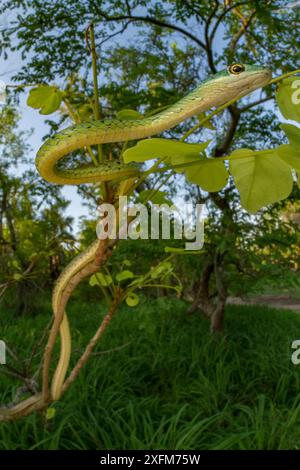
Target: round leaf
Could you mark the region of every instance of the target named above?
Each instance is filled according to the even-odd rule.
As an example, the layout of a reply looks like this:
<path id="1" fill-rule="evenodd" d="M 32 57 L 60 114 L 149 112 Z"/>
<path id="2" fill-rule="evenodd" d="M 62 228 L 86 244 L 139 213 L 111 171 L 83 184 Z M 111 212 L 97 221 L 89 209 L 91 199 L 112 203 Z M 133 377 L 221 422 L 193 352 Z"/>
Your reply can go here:
<path id="1" fill-rule="evenodd" d="M 188 180 L 192 183 L 196 184 L 206 191 L 211 192 L 216 192 L 221 190 L 227 183 L 229 175 L 223 161 L 210 159 L 206 159 L 202 165 L 193 167 L 193 166 L 186 169 L 185 173 Z"/>
<path id="2" fill-rule="evenodd" d="M 63 94 L 60 90 L 53 86 L 43 85 L 38 87 L 31 90 L 28 97 L 27 102 L 28 106 L 36 109 L 40 109 L 40 114 L 46 115 L 54 112 L 58 110 L 61 104 Z"/>
<path id="3" fill-rule="evenodd" d="M 281 159 L 277 149 L 273 149 L 255 152 L 249 149 L 241 149 L 233 152 L 229 158 L 230 164 L 230 171 L 233 177 L 241 198 L 241 203 L 244 208 L 251 213 L 254 213 L 261 208 L 270 204 L 286 198 L 292 190 L 293 184 L 293 178 L 290 167 Z"/>
<path id="4" fill-rule="evenodd" d="M 131 293 L 126 297 L 126 301 L 127 305 L 131 307 L 135 307 L 139 302 L 139 298 L 135 293 Z"/>
<path id="5" fill-rule="evenodd" d="M 287 136 L 291 145 L 297 148 L 299 152 L 300 146 L 300 128 L 290 124 L 281 124 L 281 128 L 283 129 Z"/>
<path id="6" fill-rule="evenodd" d="M 122 271 L 116 275 L 116 280 L 119 282 L 129 279 L 133 278 L 134 276 L 134 275 L 131 271 L 127 270 L 123 270 L 125 271 Z"/>

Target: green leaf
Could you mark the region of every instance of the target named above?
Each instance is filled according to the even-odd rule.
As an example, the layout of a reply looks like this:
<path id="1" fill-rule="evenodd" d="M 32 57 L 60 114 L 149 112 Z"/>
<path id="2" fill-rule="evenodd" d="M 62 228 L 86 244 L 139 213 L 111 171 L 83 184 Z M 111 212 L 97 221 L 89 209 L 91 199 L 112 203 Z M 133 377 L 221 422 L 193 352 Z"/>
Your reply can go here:
<path id="1" fill-rule="evenodd" d="M 42 85 L 38 87 L 31 90 L 28 97 L 27 101 L 27 105 L 33 108 L 38 109 L 40 108 L 40 114 L 46 115 L 54 112 L 59 109 L 63 96 L 63 92 L 62 92 L 54 86 Z"/>
<path id="2" fill-rule="evenodd" d="M 131 307 L 135 307 L 139 303 L 139 299 L 138 295 L 134 293 L 130 293 L 126 298 L 125 300 L 126 300 L 127 305 Z"/>
<path id="3" fill-rule="evenodd" d="M 183 286 L 177 285 L 179 286 L 174 286 L 175 290 L 177 293 L 177 294 L 181 294 L 183 290 Z"/>
<path id="4" fill-rule="evenodd" d="M 105 287 L 109 286 L 112 282 L 112 279 L 110 275 L 104 274 L 100 272 L 93 275 L 91 277 L 89 281 L 90 286 L 96 286 L 96 285 L 100 286 Z"/>
<path id="5" fill-rule="evenodd" d="M 186 177 L 190 182 L 198 185 L 204 190 L 210 192 L 216 192 L 222 189 L 227 183 L 229 175 L 223 161 L 216 159 L 206 159 L 202 165 L 198 166 L 191 166 L 185 170 Z"/>
<path id="6" fill-rule="evenodd" d="M 22 274 L 16 273 L 14 274 L 13 275 L 13 279 L 16 281 L 20 281 L 22 278 L 23 277 Z"/>
<path id="7" fill-rule="evenodd" d="M 199 144 L 189 144 L 177 141 L 159 138 L 155 138 L 151 139 L 140 140 L 135 146 L 126 150 L 123 155 L 125 163 L 136 162 L 142 162 L 157 158 L 165 158 L 165 162 L 171 164 L 182 163 L 182 159 L 187 160 L 191 158 L 195 159 L 200 157 L 200 155 L 208 145 L 210 141 Z M 181 162 L 177 161 L 181 156 Z"/>
<path id="8" fill-rule="evenodd" d="M 280 128 L 281 127 L 283 129 L 287 136 L 289 140 L 290 144 L 298 149 L 300 149 L 300 128 L 290 124 L 281 124 Z"/>
<path id="9" fill-rule="evenodd" d="M 143 119 L 143 115 L 137 111 L 136 110 L 128 109 L 123 109 L 116 113 L 116 115 L 117 119 L 122 120 L 138 120 Z"/>
<path id="10" fill-rule="evenodd" d="M 277 150 L 279 157 L 288 165 L 293 169 L 300 173 L 300 146 L 297 148 L 291 145 L 280 145 Z"/>
<path id="11" fill-rule="evenodd" d="M 123 259 L 122 265 L 128 267 L 132 265 L 130 264 L 132 264 L 130 260 L 125 259 L 124 261 Z"/>
<path id="12" fill-rule="evenodd" d="M 166 248 L 164 249 L 166 253 L 170 253 L 186 255 L 195 254 L 202 254 L 206 252 L 205 250 L 187 250 L 183 248 L 168 247 L 164 247 Z"/>
<path id="13" fill-rule="evenodd" d="M 230 166 L 230 171 L 233 177 L 241 198 L 241 203 L 244 208 L 251 213 L 254 213 L 263 207 L 287 197 L 292 190 L 293 184 L 293 179 L 291 171 L 288 165 L 281 159 L 277 149 L 273 149 L 255 152 L 249 149 L 241 149 L 233 152 L 229 158 Z"/>
<path id="14" fill-rule="evenodd" d="M 276 94 L 276 98 L 278 106 L 282 114 L 286 119 L 290 119 L 295 121 L 300 122 L 300 77 L 290 77 L 280 82 Z"/>
<path id="15" fill-rule="evenodd" d="M 151 190 L 144 190 L 140 192 L 138 200 L 139 201 L 143 203 L 150 201 L 154 204 L 163 205 L 161 204 L 166 204 L 170 206 L 174 203 L 171 200 L 166 197 L 167 193 L 168 192 L 162 191 L 155 191 L 155 192 Z"/>
<path id="16" fill-rule="evenodd" d="M 122 271 L 116 275 L 116 280 L 119 282 L 129 279 L 133 278 L 134 276 L 134 275 L 131 271 L 127 270 L 123 270 L 125 271 Z"/>
<path id="17" fill-rule="evenodd" d="M 54 418 L 56 413 L 56 409 L 53 407 L 49 407 L 48 409 L 47 407 L 46 416 L 46 420 L 50 420 Z"/>

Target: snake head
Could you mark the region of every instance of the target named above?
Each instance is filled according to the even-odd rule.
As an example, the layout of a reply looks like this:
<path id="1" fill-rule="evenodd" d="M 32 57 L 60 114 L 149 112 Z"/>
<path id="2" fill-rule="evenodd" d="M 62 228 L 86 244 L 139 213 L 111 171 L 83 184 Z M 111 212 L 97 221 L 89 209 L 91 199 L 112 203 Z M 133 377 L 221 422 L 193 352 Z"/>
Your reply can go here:
<path id="1" fill-rule="evenodd" d="M 228 84 L 233 85 L 240 91 L 239 95 L 242 96 L 258 88 L 265 86 L 270 80 L 272 76 L 271 70 L 265 67 L 255 65 L 251 65 L 238 63 L 234 63 L 229 65 L 226 70 L 220 73 L 220 75 Z"/>
<path id="2" fill-rule="evenodd" d="M 213 106 L 220 106 L 233 99 L 241 97 L 248 94 L 253 91 L 266 85 L 270 80 L 272 75 L 270 69 L 260 66 L 237 63 L 233 63 L 225 69 L 206 80 L 203 84 L 203 90 L 205 87 L 205 95 L 210 96 Z"/>

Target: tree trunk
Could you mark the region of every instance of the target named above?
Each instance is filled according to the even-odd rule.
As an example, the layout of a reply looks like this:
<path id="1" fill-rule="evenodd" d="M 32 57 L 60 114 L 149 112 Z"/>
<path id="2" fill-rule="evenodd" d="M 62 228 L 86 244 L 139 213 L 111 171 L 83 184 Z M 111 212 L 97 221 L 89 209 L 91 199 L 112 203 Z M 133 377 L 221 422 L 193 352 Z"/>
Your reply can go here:
<path id="1" fill-rule="evenodd" d="M 220 335 L 224 333 L 224 319 L 225 307 L 225 303 L 220 301 L 215 308 L 210 318 L 210 329 L 211 333 L 216 335 Z"/>
<path id="2" fill-rule="evenodd" d="M 211 320 L 210 329 L 213 334 L 222 334 L 224 331 L 224 321 L 225 307 L 228 293 L 226 285 L 224 284 L 223 267 L 223 263 L 225 252 L 220 253 L 218 250 L 215 255 L 214 262 L 214 270 L 216 286 L 218 294 L 218 298 L 217 303 L 213 312 L 211 316 Z"/>

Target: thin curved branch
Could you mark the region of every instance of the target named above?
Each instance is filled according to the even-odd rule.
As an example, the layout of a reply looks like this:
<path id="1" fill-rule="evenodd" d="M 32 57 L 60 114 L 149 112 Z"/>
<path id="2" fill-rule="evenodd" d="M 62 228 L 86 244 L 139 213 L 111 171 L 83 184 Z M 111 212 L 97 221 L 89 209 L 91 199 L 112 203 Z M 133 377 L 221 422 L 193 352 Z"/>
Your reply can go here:
<path id="1" fill-rule="evenodd" d="M 240 113 L 245 112 L 254 107 L 270 100 L 272 100 L 276 97 L 273 95 L 272 96 L 268 96 L 253 102 L 239 109 Z"/>
<path id="2" fill-rule="evenodd" d="M 212 41 L 209 34 L 209 30 L 212 20 L 214 17 L 220 5 L 218 0 L 215 1 L 215 6 L 206 21 L 204 35 L 205 33 L 206 48 L 208 63 L 212 72 L 215 73 L 217 72 L 214 62 L 213 58 Z"/>
<path id="3" fill-rule="evenodd" d="M 246 2 L 240 2 L 230 6 L 229 8 L 225 9 L 221 15 L 220 15 L 213 28 L 210 35 L 210 42 L 212 42 L 219 26 L 222 21 L 224 18 L 231 10 L 240 6 L 246 5 L 249 3 L 245 1 Z"/>
<path id="4" fill-rule="evenodd" d="M 172 30 L 180 33 L 187 37 L 197 44 L 201 48 L 206 51 L 206 47 L 205 43 L 201 41 L 198 37 L 192 34 L 192 33 L 181 27 L 149 16 L 131 15 L 126 15 L 110 16 L 106 14 L 106 13 L 99 9 L 98 14 L 104 18 L 107 22 L 116 21 L 121 21 L 128 20 L 131 22 L 139 21 L 155 25 L 164 28 L 168 28 Z"/>
<path id="5" fill-rule="evenodd" d="M 240 110 L 235 106 L 231 106 L 227 108 L 231 115 L 231 121 L 224 138 L 222 144 L 215 149 L 215 157 L 220 157 L 227 153 L 232 141 L 240 119 Z"/>

